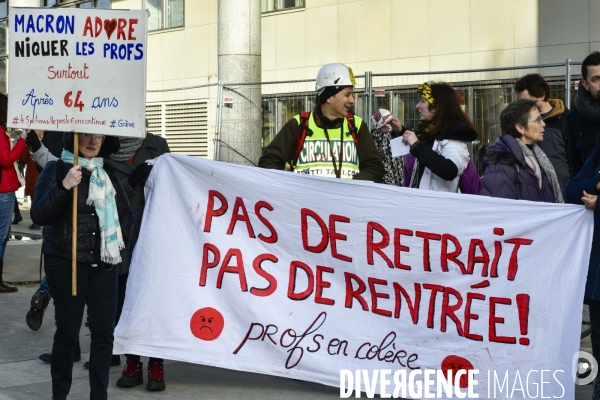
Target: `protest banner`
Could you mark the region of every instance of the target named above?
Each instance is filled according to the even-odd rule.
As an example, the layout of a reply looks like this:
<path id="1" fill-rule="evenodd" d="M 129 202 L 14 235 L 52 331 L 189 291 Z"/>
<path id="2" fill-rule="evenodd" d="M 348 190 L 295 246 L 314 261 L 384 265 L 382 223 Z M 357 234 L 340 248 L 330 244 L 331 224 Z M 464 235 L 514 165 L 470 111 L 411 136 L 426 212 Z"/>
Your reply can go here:
<path id="1" fill-rule="evenodd" d="M 49 130 L 131 137 L 145 137 L 145 99 L 147 47 L 147 16 L 145 10 L 116 10 L 57 8 L 26 8 L 10 7 L 9 96 L 7 127 L 15 128 Z M 77 186 L 73 198 L 72 263 L 72 295 L 77 295 L 76 251 L 77 247 Z M 78 135 L 74 135 L 74 164 L 78 165 Z"/>
<path id="2" fill-rule="evenodd" d="M 147 42 L 147 16 L 145 10 L 115 10 L 60 8 L 22 8 L 10 7 L 9 94 L 8 127 L 15 128 L 67 131 L 133 137 L 145 137 L 145 103 Z"/>
<path id="3" fill-rule="evenodd" d="M 583 294 L 592 236 L 593 215 L 582 206 L 521 201 L 402 188 L 367 182 L 337 180 L 227 164 L 178 155 L 163 155 L 158 159 L 146 185 L 146 209 L 129 274 L 125 304 L 115 335 L 115 353 L 137 354 L 306 380 L 333 386 L 340 386 L 340 372 L 363 370 L 366 375 L 385 370 L 412 372 L 430 370 L 478 373 L 473 390 L 480 398 L 521 398 L 541 389 L 544 397 L 571 398 L 574 388 L 572 361 L 578 350 Z M 380 392 L 368 378 L 348 385 Z M 466 388 L 465 375 L 454 384 Z"/>

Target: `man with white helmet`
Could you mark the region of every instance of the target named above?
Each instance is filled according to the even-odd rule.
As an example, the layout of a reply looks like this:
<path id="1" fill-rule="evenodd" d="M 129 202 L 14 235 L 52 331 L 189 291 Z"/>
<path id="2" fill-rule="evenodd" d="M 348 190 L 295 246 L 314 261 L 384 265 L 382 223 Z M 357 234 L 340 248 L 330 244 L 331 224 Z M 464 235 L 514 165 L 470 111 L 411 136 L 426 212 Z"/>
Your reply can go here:
<path id="1" fill-rule="evenodd" d="M 318 72 L 316 85 L 317 103 L 313 111 L 300 114 L 289 120 L 266 148 L 259 162 L 259 167 L 282 170 L 286 169 L 294 172 L 334 178 L 367 180 L 381 183 L 384 169 L 380 156 L 366 124 L 358 116 L 354 116 L 351 110 L 355 102 L 354 95 L 355 78 L 350 68 L 342 64 L 325 64 Z"/>

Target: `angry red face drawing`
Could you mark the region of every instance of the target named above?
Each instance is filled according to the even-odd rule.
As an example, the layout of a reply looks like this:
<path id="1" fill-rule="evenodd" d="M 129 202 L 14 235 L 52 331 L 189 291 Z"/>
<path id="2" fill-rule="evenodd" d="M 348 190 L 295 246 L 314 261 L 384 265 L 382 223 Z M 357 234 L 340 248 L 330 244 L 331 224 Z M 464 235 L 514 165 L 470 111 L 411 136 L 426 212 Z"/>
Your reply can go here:
<path id="1" fill-rule="evenodd" d="M 454 385 L 455 375 L 461 370 L 465 370 L 465 374 L 460 377 L 459 384 L 460 388 L 468 388 L 468 371 L 474 369 L 473 365 L 467 359 L 460 357 L 456 355 L 449 355 L 442 361 L 441 368 L 445 373 L 448 378 L 448 371 L 452 371 L 452 381 Z"/>
<path id="2" fill-rule="evenodd" d="M 221 313 L 217 310 L 211 307 L 205 307 L 195 312 L 192 317 L 190 323 L 190 328 L 194 336 L 202 340 L 209 341 L 217 339 L 220 335 L 224 327 L 224 319 Z"/>

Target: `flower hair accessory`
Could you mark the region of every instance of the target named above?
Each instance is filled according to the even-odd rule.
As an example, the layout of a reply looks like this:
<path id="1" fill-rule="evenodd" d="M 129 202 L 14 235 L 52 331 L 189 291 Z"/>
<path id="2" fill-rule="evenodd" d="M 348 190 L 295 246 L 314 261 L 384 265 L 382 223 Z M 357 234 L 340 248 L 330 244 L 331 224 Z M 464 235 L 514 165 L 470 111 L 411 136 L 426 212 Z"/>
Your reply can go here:
<path id="1" fill-rule="evenodd" d="M 429 104 L 433 107 L 435 107 L 435 101 L 432 95 L 432 91 L 430 86 L 426 83 L 422 83 L 424 84 L 419 85 L 417 89 L 417 92 L 421 94 Z"/>

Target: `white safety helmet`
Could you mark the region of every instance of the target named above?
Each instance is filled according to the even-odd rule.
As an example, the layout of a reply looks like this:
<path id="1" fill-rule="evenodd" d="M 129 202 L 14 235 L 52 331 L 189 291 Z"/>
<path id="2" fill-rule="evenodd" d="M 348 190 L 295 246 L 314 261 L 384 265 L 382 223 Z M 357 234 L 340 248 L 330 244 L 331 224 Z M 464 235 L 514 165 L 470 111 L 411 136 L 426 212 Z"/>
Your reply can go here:
<path id="1" fill-rule="evenodd" d="M 325 64 L 319 71 L 317 75 L 315 90 L 319 96 L 327 87 L 352 86 L 356 86 L 356 81 L 352 69 L 341 63 L 332 63 L 328 64 Z"/>

